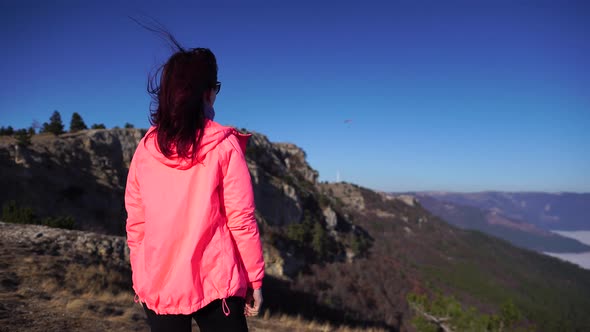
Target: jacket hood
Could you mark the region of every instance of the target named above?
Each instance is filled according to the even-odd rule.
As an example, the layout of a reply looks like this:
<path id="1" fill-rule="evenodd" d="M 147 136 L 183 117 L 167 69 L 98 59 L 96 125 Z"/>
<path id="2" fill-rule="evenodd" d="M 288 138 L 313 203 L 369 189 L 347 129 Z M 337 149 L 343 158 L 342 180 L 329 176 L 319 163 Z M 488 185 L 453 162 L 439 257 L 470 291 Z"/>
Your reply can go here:
<path id="1" fill-rule="evenodd" d="M 156 138 L 157 133 L 151 134 L 157 129 L 151 126 L 144 138 L 145 147 L 152 156 L 161 163 L 169 167 L 179 169 L 187 169 L 203 160 L 207 153 L 216 148 L 218 144 L 233 134 L 237 137 L 242 153 L 245 153 L 247 142 L 251 134 L 242 134 L 232 127 L 223 126 L 211 120 L 206 120 L 203 137 L 198 149 L 197 158 L 194 160 L 181 158 L 175 153 L 169 158 L 164 156 L 158 147 Z"/>

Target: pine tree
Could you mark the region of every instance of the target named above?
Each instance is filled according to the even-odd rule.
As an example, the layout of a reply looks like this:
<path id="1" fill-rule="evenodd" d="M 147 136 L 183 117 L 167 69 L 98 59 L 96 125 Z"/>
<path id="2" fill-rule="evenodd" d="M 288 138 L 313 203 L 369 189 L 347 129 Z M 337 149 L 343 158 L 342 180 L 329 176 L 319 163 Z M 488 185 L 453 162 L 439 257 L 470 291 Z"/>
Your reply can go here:
<path id="1" fill-rule="evenodd" d="M 1 126 L 3 127 L 0 127 L 0 136 L 12 136 L 14 134 L 14 130 L 12 126 L 5 127 Z"/>
<path id="2" fill-rule="evenodd" d="M 15 132 L 14 136 L 17 140 L 17 144 L 21 146 L 27 146 L 31 144 L 31 135 L 29 131 L 28 130 L 23 128 L 16 131 Z"/>
<path id="3" fill-rule="evenodd" d="M 320 222 L 315 222 L 313 228 L 312 243 L 312 247 L 319 259 L 324 259 L 327 254 L 327 235 Z"/>
<path id="4" fill-rule="evenodd" d="M 70 124 L 70 129 L 69 131 L 73 133 L 78 131 L 88 129 L 81 116 L 76 112 L 74 112 L 71 119 Z"/>
<path id="5" fill-rule="evenodd" d="M 62 122 L 60 113 L 56 110 L 56 112 L 55 110 L 50 118 L 50 122 L 49 123 L 45 122 L 43 125 L 41 132 L 46 133 L 52 133 L 56 135 L 60 135 L 60 134 L 64 133 L 64 127 L 63 122 Z"/>

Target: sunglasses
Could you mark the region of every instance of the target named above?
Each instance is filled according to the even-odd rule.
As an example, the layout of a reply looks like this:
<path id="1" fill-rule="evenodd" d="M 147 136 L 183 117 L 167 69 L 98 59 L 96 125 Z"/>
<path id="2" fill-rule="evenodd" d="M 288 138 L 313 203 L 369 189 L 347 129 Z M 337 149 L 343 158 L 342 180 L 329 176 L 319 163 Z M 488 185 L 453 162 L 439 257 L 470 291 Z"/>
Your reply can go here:
<path id="1" fill-rule="evenodd" d="M 216 82 L 214 89 L 215 89 L 215 93 L 218 94 L 220 92 L 221 86 L 221 82 Z"/>

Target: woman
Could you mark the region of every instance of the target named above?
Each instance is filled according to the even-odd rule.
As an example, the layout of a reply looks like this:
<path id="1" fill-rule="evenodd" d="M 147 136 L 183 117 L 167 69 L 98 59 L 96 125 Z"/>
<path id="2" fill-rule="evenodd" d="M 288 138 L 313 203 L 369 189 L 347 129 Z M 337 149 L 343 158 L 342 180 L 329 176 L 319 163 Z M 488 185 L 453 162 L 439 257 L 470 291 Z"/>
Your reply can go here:
<path id="1" fill-rule="evenodd" d="M 209 49 L 201 48 L 185 50 L 172 38 L 178 49 L 160 69 L 160 83 L 149 82 L 148 89 L 157 107 L 151 111 L 151 127 L 139 144 L 130 165 L 126 189 L 125 200 L 128 217 L 126 227 L 136 300 L 142 303 L 152 331 L 191 331 L 191 319 L 195 319 L 202 331 L 248 331 L 245 316 L 254 316 L 258 314 L 262 300 L 261 287 L 264 274 L 264 265 L 258 229 L 254 214 L 255 208 L 250 177 L 244 154 L 247 135 L 242 135 L 233 128 L 222 126 L 213 121 L 214 113 L 213 106 L 221 85 L 217 80 L 217 65 L 215 56 Z"/>

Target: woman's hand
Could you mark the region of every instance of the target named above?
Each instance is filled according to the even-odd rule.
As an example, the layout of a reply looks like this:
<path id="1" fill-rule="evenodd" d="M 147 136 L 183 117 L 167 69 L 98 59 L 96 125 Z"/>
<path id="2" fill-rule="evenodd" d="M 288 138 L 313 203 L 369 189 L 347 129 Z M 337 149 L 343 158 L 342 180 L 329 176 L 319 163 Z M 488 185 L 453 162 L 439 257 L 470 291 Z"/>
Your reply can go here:
<path id="1" fill-rule="evenodd" d="M 256 290 L 249 289 L 246 296 L 246 302 L 244 311 L 245 315 L 250 317 L 258 315 L 263 301 L 262 292 L 261 288 Z"/>

